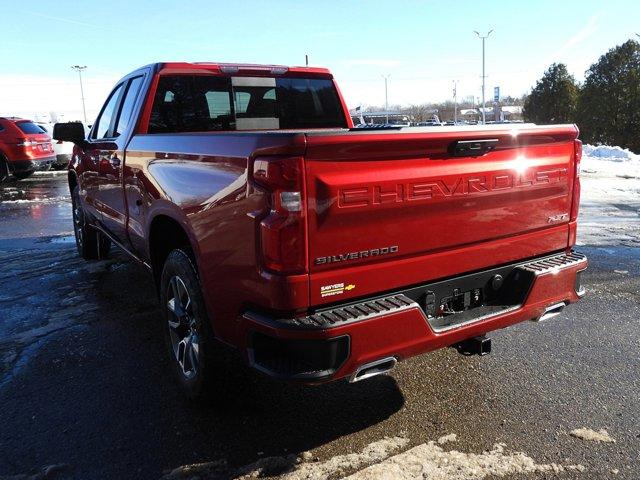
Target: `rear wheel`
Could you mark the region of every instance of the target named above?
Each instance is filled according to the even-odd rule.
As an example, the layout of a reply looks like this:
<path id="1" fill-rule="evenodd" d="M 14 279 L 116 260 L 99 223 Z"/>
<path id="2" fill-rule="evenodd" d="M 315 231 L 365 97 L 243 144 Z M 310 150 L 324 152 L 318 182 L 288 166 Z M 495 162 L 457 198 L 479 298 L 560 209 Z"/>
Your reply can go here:
<path id="1" fill-rule="evenodd" d="M 77 249 L 80 256 L 87 260 L 107 258 L 110 249 L 111 243 L 107 237 L 95 229 L 90 227 L 86 221 L 86 216 L 81 204 L 79 196 L 79 187 L 75 186 L 72 192 L 72 211 L 74 230 Z"/>
<path id="2" fill-rule="evenodd" d="M 7 162 L 5 158 L 1 155 L 0 156 L 0 183 L 1 183 L 7 180 L 9 176 L 9 171 Z"/>
<path id="3" fill-rule="evenodd" d="M 181 388 L 189 399 L 200 400 L 210 397 L 215 379 L 214 338 L 207 314 L 196 270 L 190 257 L 184 250 L 175 249 L 168 256 L 163 269 L 160 287 L 161 304 L 165 313 L 165 337 L 169 353 L 172 369 L 176 375 Z"/>

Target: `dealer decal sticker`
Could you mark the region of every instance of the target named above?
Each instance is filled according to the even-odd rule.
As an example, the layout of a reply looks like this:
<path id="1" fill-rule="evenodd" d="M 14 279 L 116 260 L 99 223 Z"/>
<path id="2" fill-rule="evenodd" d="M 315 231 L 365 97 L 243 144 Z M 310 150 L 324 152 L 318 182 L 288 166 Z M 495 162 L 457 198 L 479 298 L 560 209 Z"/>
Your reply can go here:
<path id="1" fill-rule="evenodd" d="M 345 291 L 349 291 L 355 289 L 355 284 L 350 284 L 346 285 L 346 287 L 344 283 L 338 283 L 330 285 L 321 286 L 320 291 L 321 297 L 325 297 L 337 295 L 342 295 Z"/>

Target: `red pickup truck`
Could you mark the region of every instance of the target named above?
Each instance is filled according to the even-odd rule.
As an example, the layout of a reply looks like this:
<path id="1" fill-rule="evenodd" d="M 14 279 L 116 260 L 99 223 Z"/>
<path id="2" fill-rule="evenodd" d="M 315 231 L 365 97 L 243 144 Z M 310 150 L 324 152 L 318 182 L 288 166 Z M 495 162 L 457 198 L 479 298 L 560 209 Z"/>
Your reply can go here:
<path id="1" fill-rule="evenodd" d="M 485 354 L 491 349 L 487 333 L 525 320 L 550 318 L 584 294 L 580 273 L 588 266 L 585 256 L 574 251 L 579 201 L 581 144 L 576 126 L 501 125 L 466 127 L 354 128 L 333 75 L 327 69 L 205 63 L 158 63 L 135 70 L 117 83 L 86 138 L 81 124 L 57 124 L 53 137 L 76 144 L 68 172 L 78 252 L 86 259 L 102 258 L 114 243 L 151 271 L 164 309 L 168 350 L 182 387 L 191 398 L 202 396 L 220 372 L 213 353 L 222 343 L 236 348 L 251 366 L 274 378 L 316 383 L 347 377 L 353 382 L 390 370 L 398 360 L 451 345 L 466 354 Z"/>

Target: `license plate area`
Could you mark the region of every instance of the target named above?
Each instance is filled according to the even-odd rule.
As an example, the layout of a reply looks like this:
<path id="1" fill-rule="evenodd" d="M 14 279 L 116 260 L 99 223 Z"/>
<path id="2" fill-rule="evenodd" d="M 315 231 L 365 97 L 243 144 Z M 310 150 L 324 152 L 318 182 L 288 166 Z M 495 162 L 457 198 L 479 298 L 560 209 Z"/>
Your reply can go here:
<path id="1" fill-rule="evenodd" d="M 517 309 L 522 305 L 533 283 L 535 276 L 532 272 L 521 268 L 517 265 L 510 265 L 485 271 L 469 274 L 411 289 L 402 293 L 414 300 L 420 305 L 426 316 L 430 327 L 436 332 L 440 332 L 485 319 L 489 317 Z"/>

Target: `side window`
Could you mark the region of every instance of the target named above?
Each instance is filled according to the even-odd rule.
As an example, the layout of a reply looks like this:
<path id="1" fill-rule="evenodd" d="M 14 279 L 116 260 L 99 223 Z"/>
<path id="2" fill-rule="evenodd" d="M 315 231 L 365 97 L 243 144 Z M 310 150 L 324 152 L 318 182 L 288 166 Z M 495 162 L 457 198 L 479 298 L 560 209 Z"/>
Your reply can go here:
<path id="1" fill-rule="evenodd" d="M 119 115 L 116 128 L 112 136 L 117 137 L 126 131 L 132 118 L 133 108 L 142 84 L 144 77 L 140 76 L 130 80 Z"/>
<path id="2" fill-rule="evenodd" d="M 109 130 L 111 122 L 116 111 L 116 107 L 124 84 L 120 84 L 113 91 L 102 112 L 96 121 L 93 127 L 91 138 L 96 139 L 109 138 Z"/>
<path id="3" fill-rule="evenodd" d="M 149 124 L 148 133 L 169 133 L 226 130 L 235 130 L 234 115 L 232 108 L 232 102 L 230 80 L 224 77 L 206 76 L 174 75 L 176 76 L 161 76 L 158 82 Z"/>

